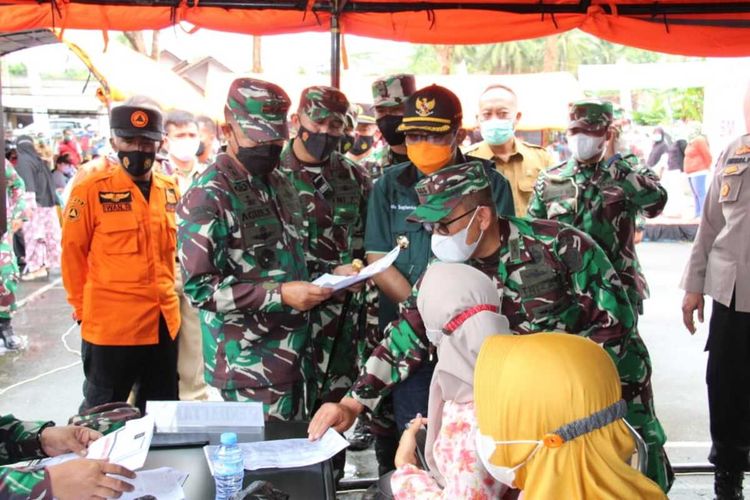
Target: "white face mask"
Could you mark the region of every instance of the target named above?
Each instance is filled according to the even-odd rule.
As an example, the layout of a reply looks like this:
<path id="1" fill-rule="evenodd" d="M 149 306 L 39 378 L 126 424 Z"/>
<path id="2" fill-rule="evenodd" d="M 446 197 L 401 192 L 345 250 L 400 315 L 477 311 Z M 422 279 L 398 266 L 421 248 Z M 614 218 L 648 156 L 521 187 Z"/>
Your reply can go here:
<path id="1" fill-rule="evenodd" d="M 482 464 L 488 473 L 495 479 L 501 483 L 511 488 L 515 486 L 514 483 L 516 471 L 530 461 L 543 445 L 545 441 L 529 440 L 503 441 L 495 441 L 491 436 L 483 435 L 477 430 L 475 437 L 476 452 Z M 490 463 L 490 459 L 494 453 L 497 444 L 536 444 L 536 446 L 523 462 L 512 467 L 499 466 Z"/>
<path id="2" fill-rule="evenodd" d="M 193 138 L 169 139 L 169 154 L 178 160 L 186 162 L 196 157 L 196 154 L 200 145 L 200 141 L 197 137 Z"/>
<path id="3" fill-rule="evenodd" d="M 581 133 L 568 136 L 568 144 L 573 158 L 580 162 L 598 162 L 601 158 L 604 152 L 606 140 L 606 136 L 597 137 Z"/>
<path id="4" fill-rule="evenodd" d="M 431 249 L 436 258 L 442 262 L 451 263 L 461 263 L 467 261 L 472 255 L 479 244 L 483 235 L 483 231 L 481 231 L 479 236 L 475 242 L 471 244 L 467 244 L 468 231 L 476 215 L 477 206 L 466 228 L 462 229 L 453 235 L 441 235 L 433 232 L 431 239 Z"/>

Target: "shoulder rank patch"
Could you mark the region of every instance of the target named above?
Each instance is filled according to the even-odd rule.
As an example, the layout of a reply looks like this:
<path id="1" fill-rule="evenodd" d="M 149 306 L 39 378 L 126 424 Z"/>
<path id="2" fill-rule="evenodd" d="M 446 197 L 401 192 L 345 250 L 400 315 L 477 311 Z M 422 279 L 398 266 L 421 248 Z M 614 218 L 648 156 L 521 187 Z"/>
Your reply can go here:
<path id="1" fill-rule="evenodd" d="M 170 212 L 175 212 L 178 200 L 177 195 L 175 190 L 171 188 L 167 188 L 165 191 L 166 203 L 165 209 Z"/>

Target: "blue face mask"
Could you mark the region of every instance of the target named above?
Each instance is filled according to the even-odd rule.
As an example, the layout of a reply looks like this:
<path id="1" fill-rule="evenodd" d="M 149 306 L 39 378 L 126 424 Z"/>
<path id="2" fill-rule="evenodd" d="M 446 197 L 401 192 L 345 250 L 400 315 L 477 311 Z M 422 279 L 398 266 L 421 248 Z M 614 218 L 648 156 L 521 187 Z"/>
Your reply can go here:
<path id="1" fill-rule="evenodd" d="M 509 119 L 494 119 L 494 118 L 480 123 L 480 130 L 483 138 L 489 145 L 501 145 L 507 143 L 514 135 L 514 128 L 513 121 Z"/>

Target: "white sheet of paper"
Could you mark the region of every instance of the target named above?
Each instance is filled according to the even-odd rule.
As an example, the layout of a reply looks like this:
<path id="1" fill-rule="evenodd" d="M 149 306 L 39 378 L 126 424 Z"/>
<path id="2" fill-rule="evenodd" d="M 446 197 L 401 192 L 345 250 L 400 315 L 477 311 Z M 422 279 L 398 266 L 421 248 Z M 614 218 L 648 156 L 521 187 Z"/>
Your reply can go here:
<path id="1" fill-rule="evenodd" d="M 121 477 L 121 479 L 133 485 L 135 489 L 131 492 L 123 493 L 120 500 L 137 500 L 144 496 L 150 495 L 160 500 L 181 500 L 186 499 L 182 487 L 189 474 L 170 467 L 164 467 L 155 469 L 139 471 L 134 479 Z"/>
<path id="2" fill-rule="evenodd" d="M 328 430 L 319 441 L 312 442 L 305 438 L 267 441 L 239 444 L 244 456 L 244 466 L 246 470 L 254 470 L 268 468 L 283 468 L 302 467 L 322 462 L 329 459 L 348 446 L 348 441 L 332 429 Z M 205 446 L 203 450 L 213 476 L 212 459 L 219 446 Z"/>
<path id="3" fill-rule="evenodd" d="M 144 464 L 148 453 L 154 430 L 154 416 L 147 415 L 142 418 L 127 421 L 124 427 L 93 442 L 89 445 L 87 458 L 98 459 L 107 459 L 112 463 L 121 465 L 131 470 L 140 469 Z"/>
<path id="4" fill-rule="evenodd" d="M 195 428 L 205 429 L 212 427 L 230 427 L 235 428 L 264 427 L 263 403 L 245 402 L 182 401 L 148 401 L 146 407 L 146 414 L 154 416 L 157 432 L 173 432 Z"/>
<path id="5" fill-rule="evenodd" d="M 400 247 L 397 246 L 383 257 L 360 270 L 359 274 L 352 276 L 340 276 L 329 274 L 324 274 L 312 282 L 312 284 L 323 287 L 333 288 L 334 291 L 339 291 L 354 285 L 372 277 L 388 268 L 394 263 L 400 252 Z"/>

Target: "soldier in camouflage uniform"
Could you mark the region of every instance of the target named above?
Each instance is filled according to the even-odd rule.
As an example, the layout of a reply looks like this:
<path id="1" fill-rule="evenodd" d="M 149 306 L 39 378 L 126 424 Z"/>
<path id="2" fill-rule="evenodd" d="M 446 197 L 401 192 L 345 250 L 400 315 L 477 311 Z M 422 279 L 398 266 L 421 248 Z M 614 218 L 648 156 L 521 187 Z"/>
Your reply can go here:
<path id="1" fill-rule="evenodd" d="M 379 155 L 379 149 L 376 145 L 380 140 L 381 135 L 376 122 L 374 106 L 367 104 L 358 103 L 352 105 L 356 111 L 356 120 L 352 146 L 347 152 L 347 157 L 360 165 L 364 165 L 373 158 L 374 155 Z"/>
<path id="2" fill-rule="evenodd" d="M 557 220 L 574 226 L 590 235 L 607 254 L 625 288 L 636 315 L 643 313 L 643 301 L 650 294 L 637 257 L 634 240 L 637 216 L 654 217 L 659 215 L 667 202 L 667 192 L 660 184 L 658 176 L 648 167 L 640 166 L 636 157 L 632 155 L 624 157 L 616 154 L 608 159 L 603 158 L 607 142 L 613 138 L 613 108 L 610 102 L 595 100 L 575 102 L 571 108 L 571 122 L 568 128 L 568 142 L 573 155 L 568 161 L 540 173 L 527 211 L 531 217 Z"/>
<path id="3" fill-rule="evenodd" d="M 298 130 L 297 137 L 291 140 L 281 155 L 280 169 L 295 188 L 307 224 L 305 257 L 310 278 L 314 280 L 324 273 L 347 275 L 353 273 L 352 262 L 355 257 L 362 258 L 365 213 L 369 183 L 366 173 L 335 149 L 343 134 L 349 104 L 344 94 L 332 87 L 314 86 L 303 90 L 297 112 L 292 119 Z M 363 293 L 359 291 L 342 294 L 316 308 L 312 313 L 312 334 L 320 397 L 325 401 L 339 401 L 352 384 L 357 372 L 355 345 L 363 303 Z"/>
<path id="4" fill-rule="evenodd" d="M 206 382 L 220 390 L 225 401 L 262 401 L 268 420 L 289 420 L 304 415 L 315 398 L 314 374 L 311 364 L 309 310 L 330 297 L 330 290 L 310 284 L 303 245 L 306 238 L 307 225 L 298 196 L 290 182 L 277 168 L 283 142 L 287 137 L 286 115 L 291 101 L 277 84 L 241 77 L 231 84 L 225 110 L 228 132 L 228 149 L 192 184 L 179 203 L 178 247 L 185 293 L 200 311 Z"/>
<path id="5" fill-rule="evenodd" d="M 1 415 L 0 420 L 0 498 L 7 500 L 25 500 L 30 498 L 42 500 L 82 498 L 88 498 L 95 495 L 99 497 L 119 497 L 122 492 L 132 491 L 134 487 L 124 481 L 105 475 L 115 474 L 134 479 L 135 474 L 122 466 L 105 462 L 85 459 L 77 459 L 40 469 L 32 467 L 12 468 L 3 466 L 18 462 L 60 455 L 71 452 L 79 453 L 84 451 L 90 442 L 99 438 L 102 434 L 89 429 L 71 426 L 55 427 L 54 422 L 34 421 L 21 421 L 10 415 Z"/>
<path id="6" fill-rule="evenodd" d="M 622 381 L 623 397 L 628 403 L 628 421 L 641 433 L 649 447 L 648 476 L 667 490 L 671 484 L 671 471 L 663 449 L 665 434 L 654 412 L 651 384 L 651 365 L 648 351 L 636 331 L 634 315 L 623 286 L 605 254 L 591 238 L 575 228 L 558 222 L 497 216 L 489 195 L 489 183 L 480 163 L 471 162 L 442 170 L 422 180 L 416 187 L 421 203 L 409 219 L 430 224 L 433 230 L 433 251 L 441 260 L 466 261 L 493 279 L 502 298 L 502 312 L 508 319 L 513 330 L 520 334 L 550 331 L 561 331 L 584 336 L 601 345 L 615 362 Z M 391 388 L 414 372 L 429 352 L 423 324 L 416 307 L 417 283 L 410 299 L 401 304 L 400 319 L 389 326 L 384 339 L 368 360 L 350 394 L 340 405 L 323 407 L 311 424 L 313 438 L 327 424 L 345 429 L 353 420 L 353 415 L 365 409 L 375 409 Z M 461 238 L 464 242 L 452 241 L 446 246 L 439 242 Z M 461 249 L 457 252 L 445 251 L 444 246 Z"/>
<path id="7" fill-rule="evenodd" d="M 406 100 L 417 90 L 414 75 L 398 74 L 377 79 L 372 85 L 373 103 L 376 121 L 379 130 L 387 144 L 376 151 L 362 164 L 369 174 L 373 182 L 380 178 L 385 170 L 390 166 L 408 161 L 406 154 L 405 135 L 397 131 L 403 117 Z"/>
<path id="8" fill-rule="evenodd" d="M 24 182 L 10 163 L 6 162 L 5 166 L 6 186 L 6 202 L 7 228 L 0 241 L 0 338 L 7 349 L 19 349 L 23 342 L 15 335 L 11 325 L 12 315 L 16 309 L 16 293 L 20 271 L 17 262 L 13 247 L 13 233 L 20 228 L 25 218 L 24 214 L 26 206 L 24 195 L 25 191 Z"/>

